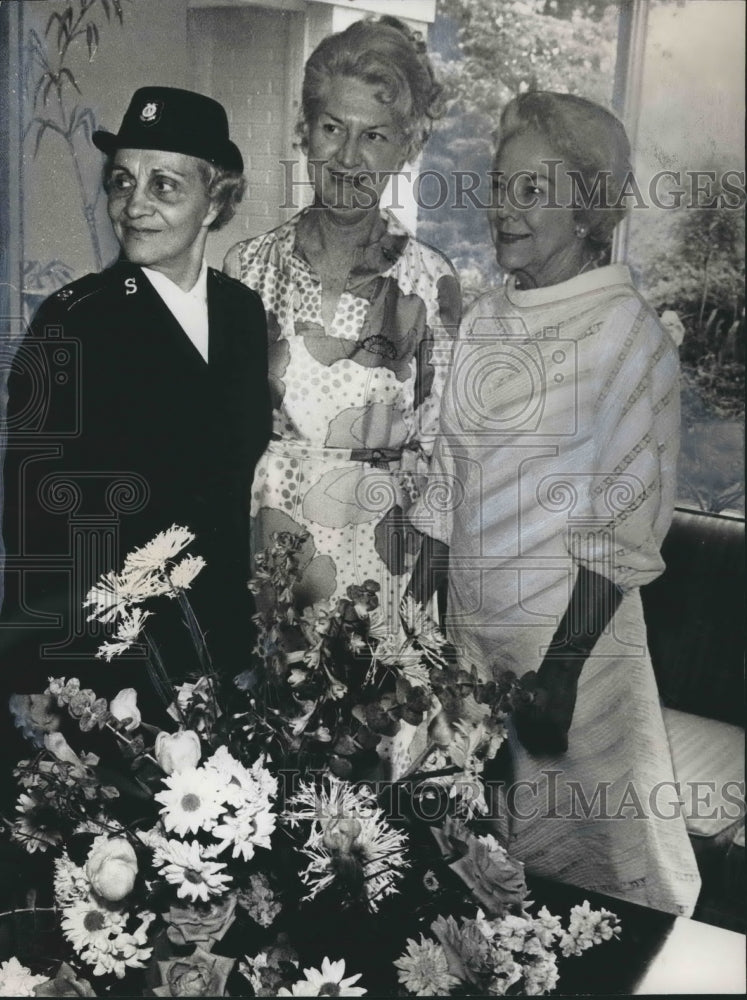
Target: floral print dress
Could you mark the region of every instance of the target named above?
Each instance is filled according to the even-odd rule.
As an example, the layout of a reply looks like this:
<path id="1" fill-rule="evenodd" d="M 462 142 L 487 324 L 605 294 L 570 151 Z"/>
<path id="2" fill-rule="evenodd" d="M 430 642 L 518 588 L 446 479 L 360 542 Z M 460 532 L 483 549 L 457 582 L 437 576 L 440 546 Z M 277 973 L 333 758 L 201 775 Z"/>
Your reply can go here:
<path id="1" fill-rule="evenodd" d="M 268 316 L 269 368 L 273 406 L 273 439 L 256 468 L 252 494 L 253 552 L 262 551 L 276 531 L 309 531 L 302 559 L 303 576 L 298 586 L 299 605 L 306 606 L 351 592 L 373 606 L 377 603 L 391 622 L 420 544 L 420 535 L 407 523 L 406 514 L 424 483 L 438 423 L 441 396 L 460 313 L 460 290 L 452 265 L 439 252 L 415 240 L 389 213 L 381 213 L 367 246 L 357 252 L 330 328 L 323 326 L 321 281 L 297 244 L 298 224 L 314 225 L 313 209 L 306 209 L 274 231 L 238 244 L 238 278 L 261 295 Z"/>

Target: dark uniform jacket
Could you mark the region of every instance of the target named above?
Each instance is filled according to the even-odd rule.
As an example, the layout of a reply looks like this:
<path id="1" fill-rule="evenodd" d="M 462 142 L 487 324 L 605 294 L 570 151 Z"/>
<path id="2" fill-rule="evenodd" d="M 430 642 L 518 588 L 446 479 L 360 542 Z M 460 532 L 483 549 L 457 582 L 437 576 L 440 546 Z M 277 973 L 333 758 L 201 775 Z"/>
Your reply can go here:
<path id="1" fill-rule="evenodd" d="M 4 674 L 2 688 L 20 691 L 43 690 L 45 677 L 78 675 L 103 696 L 126 685 L 133 675 L 125 659 L 108 664 L 90 657 L 104 637 L 81 607 L 82 598 L 101 572 L 121 568 L 125 555 L 174 523 L 190 528 L 197 537 L 188 550 L 205 557 L 207 564 L 189 593 L 218 670 L 235 674 L 246 667 L 251 609 L 246 584 L 249 574 L 248 512 L 254 464 L 269 440 L 271 416 L 267 376 L 267 337 L 261 298 L 236 280 L 208 269 L 209 357 L 207 364 L 138 266 L 121 261 L 101 273 L 87 275 L 46 299 L 16 354 L 9 383 L 8 438 L 4 480 L 5 602 L 0 629 L 0 667 Z M 164 644 L 164 657 L 172 675 L 185 674 L 196 665 L 189 661 L 191 647 L 177 648 L 186 635 L 174 602 L 162 597 L 152 605 L 154 630 Z"/>

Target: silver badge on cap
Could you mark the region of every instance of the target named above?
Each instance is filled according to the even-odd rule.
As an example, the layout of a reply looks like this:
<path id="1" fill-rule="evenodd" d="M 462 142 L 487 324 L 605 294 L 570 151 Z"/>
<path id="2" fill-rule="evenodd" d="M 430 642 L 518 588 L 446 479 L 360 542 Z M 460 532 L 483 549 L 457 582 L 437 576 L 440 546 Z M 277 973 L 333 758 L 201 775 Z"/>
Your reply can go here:
<path id="1" fill-rule="evenodd" d="M 146 125 L 151 125 L 156 123 L 160 118 L 163 107 L 162 101 L 150 101 L 145 104 L 140 113 L 140 121 Z"/>

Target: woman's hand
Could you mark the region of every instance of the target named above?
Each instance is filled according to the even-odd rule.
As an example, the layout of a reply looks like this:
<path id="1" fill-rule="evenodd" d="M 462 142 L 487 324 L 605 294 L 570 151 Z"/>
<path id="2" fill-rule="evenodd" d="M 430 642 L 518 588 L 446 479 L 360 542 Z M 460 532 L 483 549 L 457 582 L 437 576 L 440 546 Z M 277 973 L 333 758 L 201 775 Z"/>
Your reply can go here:
<path id="1" fill-rule="evenodd" d="M 563 754 L 568 750 L 568 733 L 572 722 L 576 700 L 578 682 L 586 657 L 573 652 L 554 649 L 548 654 L 536 673 L 532 671 L 523 676 L 520 683 L 531 697 L 526 703 L 519 706 L 513 711 L 513 719 L 520 742 L 531 753 L 538 756 Z"/>
<path id="2" fill-rule="evenodd" d="M 574 714 L 579 676 L 597 641 L 612 620 L 622 598 L 622 593 L 613 581 L 580 565 L 568 608 L 537 672 L 529 672 L 521 678 L 522 685 L 532 698 L 514 710 L 513 717 L 519 741 L 531 753 L 537 755 L 559 755 L 568 750 L 568 735 Z"/>

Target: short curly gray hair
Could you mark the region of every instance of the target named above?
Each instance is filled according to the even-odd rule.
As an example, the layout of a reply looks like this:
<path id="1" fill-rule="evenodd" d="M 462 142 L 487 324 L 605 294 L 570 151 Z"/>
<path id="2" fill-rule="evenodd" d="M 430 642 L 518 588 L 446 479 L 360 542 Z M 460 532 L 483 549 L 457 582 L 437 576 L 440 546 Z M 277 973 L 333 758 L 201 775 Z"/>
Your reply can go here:
<path id="1" fill-rule="evenodd" d="M 302 91 L 301 120 L 298 127 L 302 148 L 306 149 L 308 129 L 318 117 L 326 83 L 332 77 L 345 76 L 354 78 L 379 88 L 376 96 L 381 103 L 391 107 L 406 137 L 409 158 L 417 154 L 430 136 L 433 124 L 444 113 L 443 87 L 438 83 L 421 33 L 411 31 L 403 22 L 391 15 L 375 19 L 365 19 L 354 23 L 345 30 L 328 36 L 318 45 L 306 63 Z"/>

